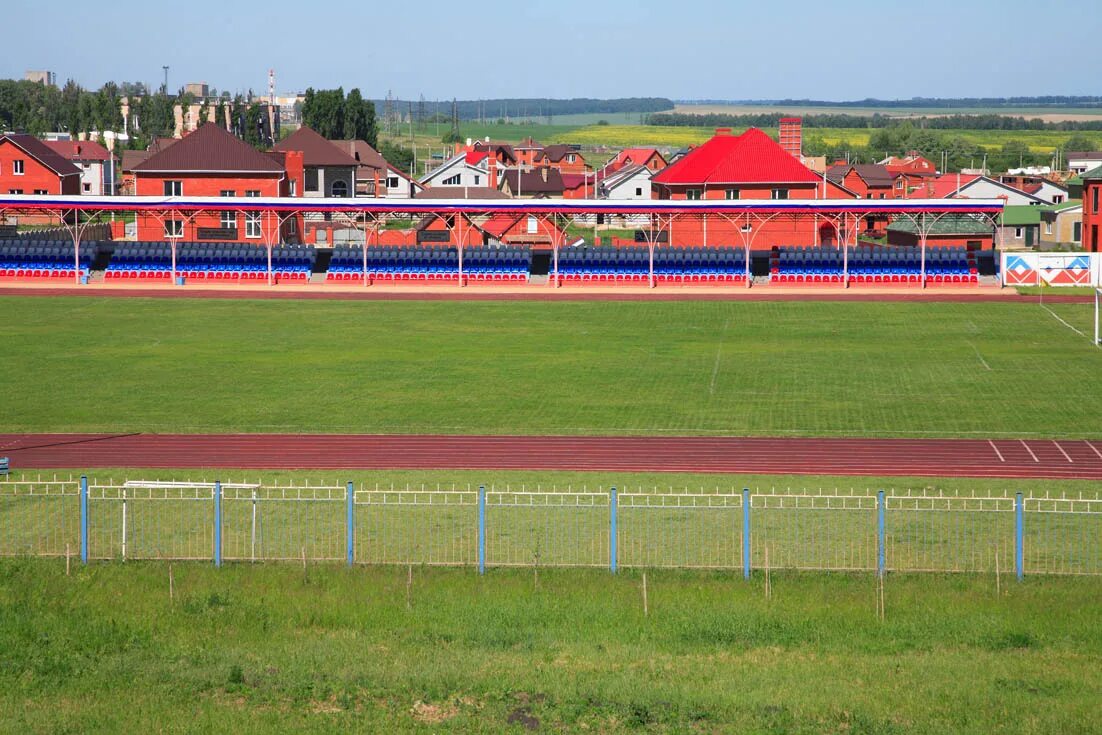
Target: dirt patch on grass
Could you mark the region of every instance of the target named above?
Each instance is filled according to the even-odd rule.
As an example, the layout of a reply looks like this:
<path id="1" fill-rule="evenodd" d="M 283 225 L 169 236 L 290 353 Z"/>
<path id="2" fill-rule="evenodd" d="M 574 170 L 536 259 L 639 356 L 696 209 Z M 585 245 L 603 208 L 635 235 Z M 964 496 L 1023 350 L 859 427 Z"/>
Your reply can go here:
<path id="1" fill-rule="evenodd" d="M 452 703 L 433 704 L 416 701 L 411 709 L 411 713 L 416 721 L 426 724 L 440 724 L 457 716 L 459 712 L 458 707 Z"/>

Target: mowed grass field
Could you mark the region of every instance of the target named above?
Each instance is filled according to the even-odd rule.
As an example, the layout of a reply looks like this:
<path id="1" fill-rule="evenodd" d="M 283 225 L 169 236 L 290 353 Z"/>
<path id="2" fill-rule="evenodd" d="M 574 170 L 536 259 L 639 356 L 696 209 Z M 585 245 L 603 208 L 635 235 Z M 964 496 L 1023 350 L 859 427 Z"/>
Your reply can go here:
<path id="1" fill-rule="evenodd" d="M 760 576 L 748 582 L 731 573 L 648 572 L 648 613 L 643 612 L 640 573 L 571 570 L 493 570 L 481 578 L 469 570 L 420 569 L 323 566 L 175 564 L 171 600 L 167 565 L 156 563 L 95 564 L 66 576 L 61 560 L 7 560 L 0 565 L 0 732 L 522 732 L 1005 733 L 1101 732 L 1096 706 L 1102 691 L 1102 590 L 1098 579 L 1028 579 L 1019 585 L 1004 578 L 998 595 L 993 576 L 889 576 L 885 586 L 885 621 L 876 620 L 872 575 L 773 574 L 769 601 Z"/>
<path id="2" fill-rule="evenodd" d="M 710 434 L 733 435 L 1102 437 L 1102 354 L 1082 333 L 1091 329 L 1092 308 L 1085 304 L 1053 304 L 1053 313 L 1033 303 L 617 302 L 379 302 L 0 297 L 5 326 L 0 378 L 5 398 L 0 431 L 165 432 L 326 432 L 560 434 Z"/>

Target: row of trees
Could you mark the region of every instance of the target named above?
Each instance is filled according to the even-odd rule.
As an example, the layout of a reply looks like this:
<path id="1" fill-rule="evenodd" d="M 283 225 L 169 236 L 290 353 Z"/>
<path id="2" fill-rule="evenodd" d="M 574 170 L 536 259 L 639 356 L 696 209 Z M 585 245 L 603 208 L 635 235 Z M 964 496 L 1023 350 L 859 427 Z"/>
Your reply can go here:
<path id="1" fill-rule="evenodd" d="M 351 89 L 346 97 L 342 87 L 332 90 L 315 90 L 309 87 L 305 93 L 301 111 L 303 124 L 313 129 L 327 139 L 361 139 L 376 147 L 378 134 L 374 103 L 363 98 L 359 89 Z"/>
<path id="2" fill-rule="evenodd" d="M 878 129 L 906 126 L 942 130 L 1034 130 L 1057 131 L 1102 131 L 1102 120 L 1047 122 L 1041 119 L 992 114 L 976 115 L 959 114 L 933 117 L 926 116 L 902 119 L 877 113 L 870 116 L 841 113 L 802 115 L 803 127 L 808 128 L 845 128 Z M 662 112 L 649 115 L 646 119 L 647 124 L 666 126 L 693 127 L 778 127 L 780 118 L 787 116 L 778 112 L 747 114 L 708 113 L 703 114 Z"/>
<path id="3" fill-rule="evenodd" d="M 61 88 L 23 80 L 0 80 L 0 129 L 21 131 L 37 135 L 50 131 L 64 130 L 73 133 L 122 129 L 122 121 L 119 100 L 123 93 L 119 85 L 110 82 L 96 91 L 86 90 L 70 80 Z"/>

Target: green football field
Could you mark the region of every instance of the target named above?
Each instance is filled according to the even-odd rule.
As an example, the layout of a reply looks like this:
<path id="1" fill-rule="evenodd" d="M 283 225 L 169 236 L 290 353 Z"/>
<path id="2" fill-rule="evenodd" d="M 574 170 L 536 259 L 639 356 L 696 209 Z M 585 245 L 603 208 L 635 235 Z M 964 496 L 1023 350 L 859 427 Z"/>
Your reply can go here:
<path id="1" fill-rule="evenodd" d="M 4 330 L 0 376 L 4 399 L 0 431 L 307 432 L 908 436 L 1102 437 L 1102 350 L 1090 346 L 1093 312 L 1087 304 L 985 303 L 669 302 L 410 302 L 2 297 Z"/>

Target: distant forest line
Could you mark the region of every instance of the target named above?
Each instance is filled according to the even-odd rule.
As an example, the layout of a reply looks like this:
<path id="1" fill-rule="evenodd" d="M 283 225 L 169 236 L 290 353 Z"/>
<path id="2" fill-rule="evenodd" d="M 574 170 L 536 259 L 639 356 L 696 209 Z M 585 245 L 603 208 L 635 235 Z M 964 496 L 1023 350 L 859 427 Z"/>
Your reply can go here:
<path id="1" fill-rule="evenodd" d="M 450 119 L 454 107 L 459 120 L 475 120 L 509 118 L 545 118 L 551 116 L 593 113 L 605 114 L 626 113 L 651 113 L 674 109 L 674 103 L 671 99 L 646 97 L 607 99 L 584 98 L 562 99 L 540 98 L 503 98 L 479 100 L 390 100 L 399 115 L 406 115 L 412 110 L 416 116 L 421 110 L 420 106 L 424 104 L 423 113 L 426 118 L 438 115 L 444 119 Z M 387 100 L 374 100 L 380 115 L 385 108 Z"/>
<path id="2" fill-rule="evenodd" d="M 856 128 L 877 129 L 907 126 L 923 129 L 950 130 L 1035 130 L 1058 131 L 1102 131 L 1102 119 L 1086 121 L 1046 121 L 1036 118 L 995 114 L 965 114 L 900 118 L 878 114 L 870 115 L 832 114 L 800 115 L 804 128 Z M 666 112 L 656 112 L 647 116 L 646 122 L 651 125 L 681 127 L 777 127 L 781 118 L 788 116 L 778 112 L 753 114 L 707 113 L 701 114 Z"/>
<path id="3" fill-rule="evenodd" d="M 1051 95 L 1047 96 L 934 98 L 927 97 L 893 100 L 869 99 L 846 101 L 836 101 L 805 99 L 737 100 L 678 100 L 682 104 L 697 104 L 762 105 L 773 105 L 851 108 L 942 108 L 951 109 L 967 107 L 1010 107 L 1033 106 L 1048 109 L 1094 107 L 1102 108 L 1102 96 L 1065 96 Z"/>

